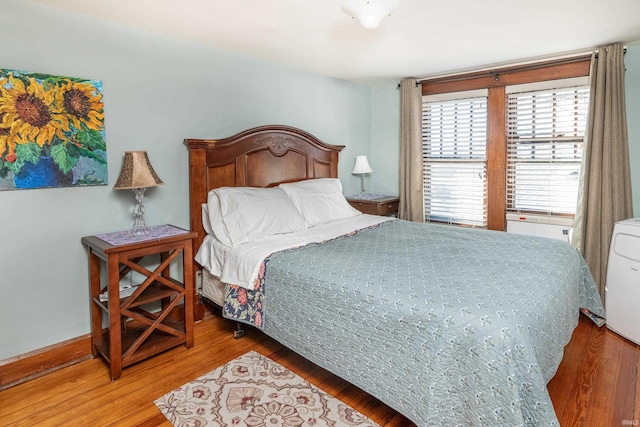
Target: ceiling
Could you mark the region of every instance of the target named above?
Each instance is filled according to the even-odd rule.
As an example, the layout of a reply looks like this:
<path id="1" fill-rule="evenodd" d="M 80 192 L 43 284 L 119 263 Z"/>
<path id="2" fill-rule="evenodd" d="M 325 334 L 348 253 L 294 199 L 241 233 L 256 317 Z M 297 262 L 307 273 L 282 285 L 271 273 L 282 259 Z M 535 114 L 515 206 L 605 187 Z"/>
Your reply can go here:
<path id="1" fill-rule="evenodd" d="M 373 85 L 396 81 L 404 77 L 426 77 L 549 58 L 585 51 L 621 40 L 625 45 L 640 43 L 640 0 L 468 0 L 431 1 L 427 0 L 401 0 L 398 9 L 375 29 L 365 29 L 340 10 L 342 0 L 35 0 L 40 3 L 106 20 L 205 43 L 227 50 L 286 66 L 337 78 Z"/>

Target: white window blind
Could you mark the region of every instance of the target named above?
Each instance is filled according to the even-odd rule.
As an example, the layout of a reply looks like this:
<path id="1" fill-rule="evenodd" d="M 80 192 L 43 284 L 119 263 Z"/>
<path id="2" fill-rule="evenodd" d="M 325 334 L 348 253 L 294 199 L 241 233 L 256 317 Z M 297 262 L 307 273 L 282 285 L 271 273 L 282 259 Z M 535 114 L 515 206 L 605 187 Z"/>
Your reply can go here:
<path id="1" fill-rule="evenodd" d="M 541 213 L 549 215 L 560 214 L 575 214 L 586 120 L 588 112 L 589 92 L 588 86 L 576 86 L 567 88 L 551 89 L 513 93 L 508 94 L 507 123 L 507 212 L 526 212 Z"/>
<path id="2" fill-rule="evenodd" d="M 423 98 L 422 119 L 423 143 L 423 169 L 425 220 L 486 227 L 487 218 L 486 199 L 486 150 L 487 128 L 487 96 L 483 95 L 461 99 L 433 101 L 426 97 Z"/>

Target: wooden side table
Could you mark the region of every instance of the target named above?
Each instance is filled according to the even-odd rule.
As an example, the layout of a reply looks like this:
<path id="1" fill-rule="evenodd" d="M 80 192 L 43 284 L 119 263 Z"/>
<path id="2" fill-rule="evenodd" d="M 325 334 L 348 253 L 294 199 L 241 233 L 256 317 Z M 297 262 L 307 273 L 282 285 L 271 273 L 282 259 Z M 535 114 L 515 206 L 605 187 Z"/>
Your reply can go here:
<path id="1" fill-rule="evenodd" d="M 181 344 L 192 347 L 194 343 L 193 333 L 194 317 L 194 281 L 192 255 L 192 239 L 196 237 L 197 233 L 167 225 L 161 227 L 173 233 L 149 240 L 112 244 L 96 236 L 84 236 L 81 241 L 89 249 L 89 271 L 92 336 L 92 350 L 94 357 L 102 356 L 109 364 L 111 380 L 116 380 L 121 376 L 122 368 Z M 128 296 L 121 297 L 120 280 L 133 270 L 147 278 Z M 182 282 L 170 276 L 170 267 L 178 260 L 182 254 Z M 151 256 L 158 257 L 159 265 L 152 271 L 141 265 L 140 260 Z M 106 265 L 106 282 L 102 283 L 101 268 Z M 173 319 L 171 315 L 174 308 L 184 315 Z M 103 330 L 103 315 L 108 315 L 108 328 Z M 148 305 L 154 302 L 161 307 L 158 312 Z M 180 312 L 179 307 L 180 301 L 184 301 Z"/>
<path id="2" fill-rule="evenodd" d="M 358 195 L 347 197 L 347 200 L 351 206 L 366 214 L 386 216 L 397 216 L 399 207 L 399 198 L 394 196 L 389 196 L 370 194 L 364 194 L 362 195 Z"/>

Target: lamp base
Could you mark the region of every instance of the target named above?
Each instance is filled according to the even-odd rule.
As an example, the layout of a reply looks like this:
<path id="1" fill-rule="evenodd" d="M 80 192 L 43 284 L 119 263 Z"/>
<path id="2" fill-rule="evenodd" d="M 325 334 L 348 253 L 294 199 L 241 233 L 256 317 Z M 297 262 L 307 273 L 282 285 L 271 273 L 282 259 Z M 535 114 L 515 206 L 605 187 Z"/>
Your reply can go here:
<path id="1" fill-rule="evenodd" d="M 146 235 L 150 233 L 150 228 L 146 226 L 146 225 L 143 218 L 142 221 L 138 221 L 138 219 L 136 219 L 133 226 L 129 231 L 130 235 L 137 236 Z"/>
<path id="2" fill-rule="evenodd" d="M 150 229 L 146 226 L 144 218 L 144 209 L 143 200 L 145 188 L 134 188 L 133 190 L 135 194 L 137 204 L 136 204 L 134 212 L 134 222 L 133 226 L 128 233 L 135 236 L 145 235 L 150 233 Z"/>

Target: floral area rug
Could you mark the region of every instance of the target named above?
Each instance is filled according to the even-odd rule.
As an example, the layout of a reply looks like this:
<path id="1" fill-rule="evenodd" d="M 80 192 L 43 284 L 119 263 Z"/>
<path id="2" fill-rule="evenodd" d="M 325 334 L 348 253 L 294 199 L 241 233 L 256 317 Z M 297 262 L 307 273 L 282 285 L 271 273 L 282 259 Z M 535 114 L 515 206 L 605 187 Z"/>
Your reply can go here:
<path id="1" fill-rule="evenodd" d="M 242 356 L 168 393 L 155 401 L 156 405 L 174 426 L 270 426 L 311 426 L 315 427 L 330 426 L 359 426 L 368 427 L 379 426 L 349 406 L 338 400 L 272 360 L 254 351 L 250 351 Z"/>

